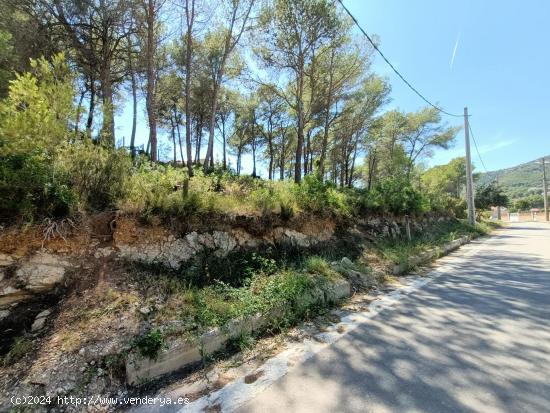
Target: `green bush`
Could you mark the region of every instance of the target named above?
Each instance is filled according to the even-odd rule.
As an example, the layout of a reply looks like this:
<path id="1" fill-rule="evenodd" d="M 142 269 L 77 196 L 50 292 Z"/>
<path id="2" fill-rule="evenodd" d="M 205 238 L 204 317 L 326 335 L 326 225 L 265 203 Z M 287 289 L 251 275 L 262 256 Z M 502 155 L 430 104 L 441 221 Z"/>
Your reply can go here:
<path id="1" fill-rule="evenodd" d="M 160 351 L 165 344 L 164 339 L 160 330 L 156 329 L 150 331 L 146 334 L 134 339 L 133 343 L 133 347 L 137 349 L 139 353 L 142 357 L 146 357 L 152 359 L 156 359 Z"/>
<path id="2" fill-rule="evenodd" d="M 89 210 L 100 210 L 113 207 L 119 199 L 126 194 L 128 183 L 132 170 L 131 159 L 125 151 L 108 148 L 90 142 L 86 143 L 77 143 L 68 145 L 58 153 L 55 164 L 57 170 L 65 176 L 70 185 L 77 194 L 83 207 Z"/>
<path id="3" fill-rule="evenodd" d="M 0 158 L 0 220 L 5 221 L 20 217 L 27 221 L 48 217 L 62 217 L 71 213 L 76 203 L 77 197 L 62 176 L 57 175 L 50 159 L 37 155 L 30 155 L 18 154 Z"/>
<path id="4" fill-rule="evenodd" d="M 371 209 L 397 214 L 420 213 L 429 211 L 429 202 L 419 191 L 415 190 L 409 180 L 404 177 L 392 177 L 384 180 L 374 187 L 369 195 L 368 204 Z"/>

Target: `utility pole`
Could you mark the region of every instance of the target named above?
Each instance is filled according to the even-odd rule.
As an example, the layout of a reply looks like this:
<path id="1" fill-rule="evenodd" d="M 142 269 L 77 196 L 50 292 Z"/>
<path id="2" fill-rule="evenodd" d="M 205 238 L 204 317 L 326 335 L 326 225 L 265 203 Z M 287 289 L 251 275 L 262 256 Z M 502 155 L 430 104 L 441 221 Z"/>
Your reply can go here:
<path id="1" fill-rule="evenodd" d="M 497 207 L 497 218 L 500 222 L 501 218 L 501 207 L 499 204 Z M 499 185 L 499 178 L 498 173 L 497 171 L 497 175 L 495 180 L 496 182 L 497 188 Z"/>
<path id="2" fill-rule="evenodd" d="M 468 108 L 466 106 L 464 109 L 464 121 L 465 139 L 466 161 L 466 180 L 468 215 L 468 221 L 470 225 L 475 225 L 475 210 L 474 201 L 473 182 L 471 160 L 470 148 L 469 129 Z"/>
<path id="3" fill-rule="evenodd" d="M 542 158 L 543 178 L 543 189 L 544 203 L 545 219 L 548 223 L 549 220 L 549 216 L 548 203 L 547 183 L 546 172 L 545 161 L 545 157 Z"/>

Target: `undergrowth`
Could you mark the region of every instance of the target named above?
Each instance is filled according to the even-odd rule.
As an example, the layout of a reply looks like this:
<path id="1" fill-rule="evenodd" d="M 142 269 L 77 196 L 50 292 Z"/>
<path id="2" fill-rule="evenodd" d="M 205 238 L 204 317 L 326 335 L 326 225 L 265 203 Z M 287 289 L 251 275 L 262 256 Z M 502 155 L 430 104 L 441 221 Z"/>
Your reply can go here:
<path id="1" fill-rule="evenodd" d="M 461 220 L 457 220 L 446 223 L 442 223 L 432 226 L 429 230 L 414 234 L 410 241 L 404 237 L 393 239 L 387 238 L 378 240 L 375 244 L 375 248 L 384 259 L 392 263 L 399 264 L 407 263 L 409 258 L 429 249 L 435 247 L 441 246 L 449 242 L 464 236 L 468 236 L 475 237 L 487 234 L 500 225 L 495 222 L 483 221 L 473 226 Z"/>

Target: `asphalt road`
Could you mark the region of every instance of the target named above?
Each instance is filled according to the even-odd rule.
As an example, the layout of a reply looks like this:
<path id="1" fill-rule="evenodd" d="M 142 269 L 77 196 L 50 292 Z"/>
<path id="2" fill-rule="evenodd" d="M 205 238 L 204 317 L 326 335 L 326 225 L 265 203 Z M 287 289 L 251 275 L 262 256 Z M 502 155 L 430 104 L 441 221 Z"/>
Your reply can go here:
<path id="1" fill-rule="evenodd" d="M 404 299 L 394 307 L 385 310 L 321 351 L 274 383 L 256 397 L 239 408 L 239 413 L 260 412 L 456 412 L 550 412 L 550 224 L 517 223 L 489 238 L 469 244 L 440 262 L 451 270 Z"/>

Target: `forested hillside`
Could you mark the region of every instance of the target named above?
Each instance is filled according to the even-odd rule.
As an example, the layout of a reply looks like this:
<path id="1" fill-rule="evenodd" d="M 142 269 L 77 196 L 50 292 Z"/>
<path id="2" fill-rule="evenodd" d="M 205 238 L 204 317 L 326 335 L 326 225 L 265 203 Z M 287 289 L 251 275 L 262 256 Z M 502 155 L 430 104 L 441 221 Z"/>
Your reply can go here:
<path id="1" fill-rule="evenodd" d="M 479 174 L 475 184 L 479 186 L 488 184 L 497 180 L 499 185 L 505 194 L 512 200 L 542 194 L 542 181 L 543 177 L 542 170 L 541 159 L 537 159 L 532 161 L 509 168 Z M 546 167 L 549 168 L 548 161 Z"/>

